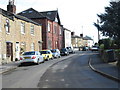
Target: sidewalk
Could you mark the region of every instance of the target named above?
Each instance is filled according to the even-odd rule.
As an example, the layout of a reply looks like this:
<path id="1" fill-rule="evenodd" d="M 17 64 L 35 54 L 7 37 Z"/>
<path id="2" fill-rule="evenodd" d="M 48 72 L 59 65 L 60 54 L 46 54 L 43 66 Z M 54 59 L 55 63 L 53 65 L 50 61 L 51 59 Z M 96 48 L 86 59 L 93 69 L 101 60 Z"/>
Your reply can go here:
<path id="1" fill-rule="evenodd" d="M 20 65 L 20 61 L 14 61 L 7 64 L 1 65 L 0 66 L 0 74 L 1 74 L 8 71 L 16 68 Z"/>
<path id="2" fill-rule="evenodd" d="M 93 68 L 94 69 L 96 69 L 94 70 L 101 73 L 99 74 L 102 74 L 112 79 L 115 79 L 113 78 L 118 79 L 119 79 L 118 82 L 120 79 L 120 67 L 119 69 L 116 65 L 116 62 L 106 63 L 101 60 L 100 61 L 100 57 L 99 54 L 94 54 L 91 56 L 91 60 L 90 63 Z"/>

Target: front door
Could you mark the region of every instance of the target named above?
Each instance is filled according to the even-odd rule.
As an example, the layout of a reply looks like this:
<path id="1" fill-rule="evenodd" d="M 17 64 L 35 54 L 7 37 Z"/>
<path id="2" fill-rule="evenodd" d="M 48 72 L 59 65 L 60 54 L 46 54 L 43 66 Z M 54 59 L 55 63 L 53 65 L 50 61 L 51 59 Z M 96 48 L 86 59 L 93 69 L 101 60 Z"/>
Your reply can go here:
<path id="1" fill-rule="evenodd" d="M 16 55 L 16 60 L 18 60 L 20 56 L 20 47 L 19 42 L 16 42 L 16 49 L 15 47 Z"/>

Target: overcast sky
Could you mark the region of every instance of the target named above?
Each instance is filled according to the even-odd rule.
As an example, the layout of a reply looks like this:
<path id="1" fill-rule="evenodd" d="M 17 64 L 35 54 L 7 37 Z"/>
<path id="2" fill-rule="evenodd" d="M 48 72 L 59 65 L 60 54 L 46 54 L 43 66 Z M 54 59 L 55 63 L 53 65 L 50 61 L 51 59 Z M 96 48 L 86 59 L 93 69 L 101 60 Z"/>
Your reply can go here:
<path id="1" fill-rule="evenodd" d="M 59 14 L 62 25 L 66 28 L 72 31 L 75 31 L 76 35 L 78 35 L 82 33 L 83 31 L 84 36 L 87 35 L 91 37 L 97 42 L 97 37 L 98 39 L 97 33 L 97 29 L 94 27 L 93 22 L 97 22 L 98 17 L 97 16 L 96 14 L 104 13 L 104 7 L 109 6 L 109 4 L 110 0 L 15 0 L 15 4 L 17 8 L 17 13 L 21 12 L 22 11 L 32 7 L 33 8 L 38 11 L 47 11 L 56 10 L 58 9 Z M 1 8 L 6 10 L 6 6 L 7 6 L 9 0 L 0 0 L 0 8 Z"/>

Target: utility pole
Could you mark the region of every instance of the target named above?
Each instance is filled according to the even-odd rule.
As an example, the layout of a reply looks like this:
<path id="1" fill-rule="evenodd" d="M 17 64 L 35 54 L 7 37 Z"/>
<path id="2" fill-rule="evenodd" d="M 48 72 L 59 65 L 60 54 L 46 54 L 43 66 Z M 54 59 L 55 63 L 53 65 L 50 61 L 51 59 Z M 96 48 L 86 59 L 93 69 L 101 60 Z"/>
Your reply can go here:
<path id="1" fill-rule="evenodd" d="M 99 31 L 100 29 L 99 23 L 99 20 L 97 19 L 98 31 L 98 43 L 100 39 Z"/>

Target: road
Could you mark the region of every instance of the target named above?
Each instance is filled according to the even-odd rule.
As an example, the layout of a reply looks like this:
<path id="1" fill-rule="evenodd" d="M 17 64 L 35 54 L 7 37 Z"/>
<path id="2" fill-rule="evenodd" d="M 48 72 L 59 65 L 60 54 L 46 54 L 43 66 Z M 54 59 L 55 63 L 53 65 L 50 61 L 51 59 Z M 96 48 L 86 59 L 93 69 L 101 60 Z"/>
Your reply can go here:
<path id="1" fill-rule="evenodd" d="M 12 71 L 8 72 L 4 74 L 3 73 L 2 80 L 2 87 L 5 88 L 118 88 L 118 83 L 102 76 L 95 72 L 90 69 L 88 65 L 88 61 L 90 56 L 91 55 L 94 53 L 87 51 L 89 52 L 78 52 L 74 54 L 64 57 L 63 57 L 59 59 L 51 60 L 39 65 L 23 66 L 16 69 Z M 57 62 L 60 61 L 62 62 Z M 64 61 L 61 61 L 62 60 Z"/>

